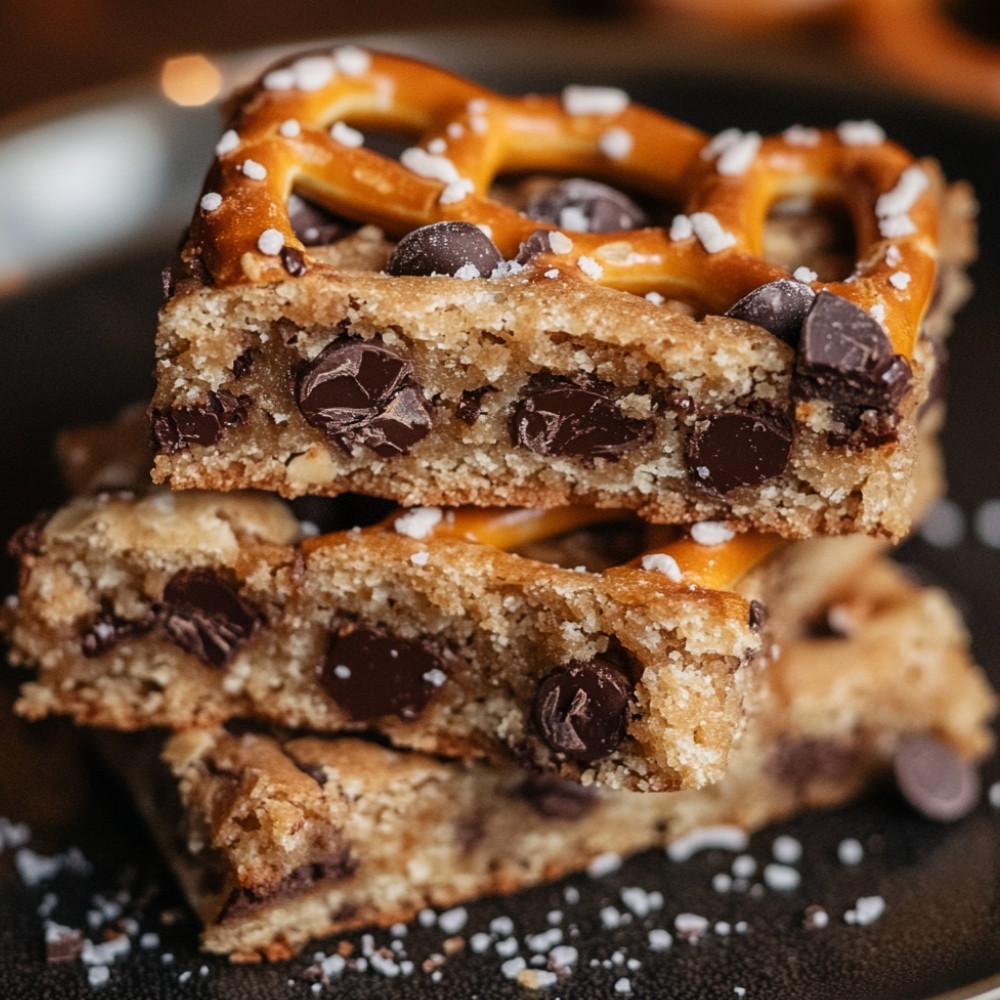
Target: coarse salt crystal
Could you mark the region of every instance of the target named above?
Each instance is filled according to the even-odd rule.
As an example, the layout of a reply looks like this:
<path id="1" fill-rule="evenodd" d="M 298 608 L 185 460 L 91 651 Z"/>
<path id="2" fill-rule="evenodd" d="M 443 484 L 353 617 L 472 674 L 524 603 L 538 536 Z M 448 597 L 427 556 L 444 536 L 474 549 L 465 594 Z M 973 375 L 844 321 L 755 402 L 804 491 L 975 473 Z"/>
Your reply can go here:
<path id="1" fill-rule="evenodd" d="M 762 136 L 756 132 L 744 133 L 737 129 L 727 129 L 717 135 L 708 145 L 702 155 L 708 158 L 717 154 L 716 169 L 719 174 L 725 176 L 741 176 L 747 172 L 756 157 L 762 143 Z"/>
<path id="2" fill-rule="evenodd" d="M 260 234 L 257 244 L 259 250 L 263 253 L 269 255 L 277 255 L 285 245 L 284 236 L 278 229 L 270 228 L 265 230 Z"/>
<path id="3" fill-rule="evenodd" d="M 202 210 L 206 212 L 212 212 L 218 209 L 222 203 L 222 196 L 216 192 L 207 192 L 202 197 L 199 204 Z"/>
<path id="4" fill-rule="evenodd" d="M 909 211 L 913 206 L 919 196 L 929 185 L 929 180 L 924 170 L 918 165 L 911 165 L 902 171 L 895 186 L 889 191 L 881 194 L 876 201 L 876 214 L 880 216 L 889 216 Z"/>
<path id="5" fill-rule="evenodd" d="M 870 120 L 857 121 L 849 120 L 840 123 L 836 130 L 838 137 L 844 145 L 853 146 L 869 146 L 878 145 L 885 141 L 886 137 L 884 130 L 876 123 Z"/>
<path id="6" fill-rule="evenodd" d="M 420 566 L 426 566 L 430 557 L 430 553 L 425 550 L 414 553 L 410 556 L 410 562 L 415 565 Z"/>
<path id="7" fill-rule="evenodd" d="M 664 573 L 672 582 L 678 582 L 683 578 L 677 560 L 665 553 L 650 553 L 642 557 L 641 565 L 644 570 Z"/>
<path id="8" fill-rule="evenodd" d="M 646 300 L 655 305 L 663 305 L 666 300 L 664 296 L 660 293 L 655 291 L 649 291 L 645 296 Z"/>
<path id="9" fill-rule="evenodd" d="M 462 201 L 470 194 L 474 191 L 475 187 L 473 181 L 467 178 L 459 178 L 447 183 L 441 193 L 438 200 L 440 204 L 444 205 L 457 203 Z"/>
<path id="10" fill-rule="evenodd" d="M 715 253 L 734 245 L 737 241 L 734 235 L 724 230 L 718 220 L 713 214 L 706 212 L 694 212 L 689 217 L 694 234 L 708 253 Z"/>
<path id="11" fill-rule="evenodd" d="M 232 151 L 238 147 L 240 143 L 240 138 L 237 132 L 232 129 L 225 131 L 215 146 L 215 151 L 217 155 L 222 156 Z"/>
<path id="12" fill-rule="evenodd" d="M 648 947 L 653 951 L 664 951 L 669 949 L 672 945 L 672 936 L 666 929 L 660 928 L 654 928 L 649 931 L 648 936 Z"/>
<path id="13" fill-rule="evenodd" d="M 305 56 L 295 61 L 292 67 L 295 88 L 305 92 L 314 92 L 320 90 L 330 82 L 336 74 L 336 68 L 332 59 L 325 56 Z"/>
<path id="14" fill-rule="evenodd" d="M 250 179 L 257 180 L 262 180 L 266 178 L 267 174 L 266 168 L 258 162 L 251 159 L 246 159 L 242 164 L 240 168 L 241 172 Z"/>
<path id="15" fill-rule="evenodd" d="M 798 887 L 801 881 L 801 876 L 797 869 L 785 864 L 772 863 L 765 866 L 763 873 L 764 882 L 770 889 L 778 891 L 790 891 Z"/>
<path id="16" fill-rule="evenodd" d="M 693 913 L 685 912 L 679 914 L 675 917 L 674 926 L 677 934 L 688 939 L 695 940 L 705 934 L 709 927 L 709 921 L 703 916 Z"/>
<path id="17" fill-rule="evenodd" d="M 694 229 L 690 217 L 680 213 L 673 218 L 669 232 L 669 236 L 672 241 L 680 241 L 690 238 L 694 233 Z"/>
<path id="18" fill-rule="evenodd" d="M 335 49 L 333 53 L 333 59 L 336 69 L 347 77 L 357 77 L 367 72 L 371 63 L 371 56 L 367 51 L 357 46 L 345 45 Z"/>
<path id="19" fill-rule="evenodd" d="M 621 127 L 614 127 L 604 132 L 598 139 L 598 148 L 603 154 L 613 160 L 621 160 L 627 158 L 632 151 L 634 144 L 634 138 L 628 130 Z"/>
<path id="20" fill-rule="evenodd" d="M 425 539 L 443 519 L 443 513 L 441 509 L 436 507 L 418 507 L 410 510 L 396 519 L 394 523 L 394 530 L 398 533 L 417 539 Z"/>
<path id="21" fill-rule="evenodd" d="M 581 271 L 589 277 L 595 280 L 599 279 L 603 274 L 603 267 L 590 256 L 583 255 L 578 258 L 577 263 Z"/>
<path id="22" fill-rule="evenodd" d="M 419 176 L 440 181 L 446 184 L 461 180 L 456 167 L 448 158 L 432 154 L 419 147 L 409 147 L 402 152 L 400 159 L 402 165 Z"/>
<path id="23" fill-rule="evenodd" d="M 799 266 L 793 273 L 793 278 L 800 282 L 807 283 L 812 282 L 817 280 L 818 276 L 817 272 L 805 266 Z"/>
<path id="24" fill-rule="evenodd" d="M 909 285 L 912 279 L 908 272 L 898 271 L 889 276 L 889 282 L 896 288 L 900 290 L 905 290 Z"/>
<path id="25" fill-rule="evenodd" d="M 884 913 L 886 904 L 884 898 L 880 896 L 861 897 L 856 900 L 854 908 L 846 912 L 844 917 L 845 923 L 861 926 L 867 926 L 877 921 Z"/>
<path id="26" fill-rule="evenodd" d="M 730 540 L 735 536 L 735 532 L 726 527 L 723 523 L 712 521 L 694 523 L 690 529 L 690 536 L 697 544 L 709 546 L 721 544 Z"/>
<path id="27" fill-rule="evenodd" d="M 565 254 L 571 252 L 573 247 L 573 241 L 563 233 L 556 231 L 549 232 L 549 245 L 552 251 L 559 254 Z"/>
<path id="28" fill-rule="evenodd" d="M 356 148 L 361 147 L 364 143 L 364 137 L 362 133 L 342 121 L 337 121 L 331 126 L 330 135 L 335 141 L 344 146 L 352 148 Z"/>
<path id="29" fill-rule="evenodd" d="M 804 126 L 796 124 L 788 127 L 782 134 L 785 141 L 788 145 L 804 147 L 814 147 L 819 144 L 821 137 L 820 131 L 816 128 Z"/>
<path id="30" fill-rule="evenodd" d="M 447 675 L 443 671 L 438 668 L 433 668 L 422 675 L 422 679 L 436 688 L 440 688 L 444 684 L 447 679 Z"/>
<path id="31" fill-rule="evenodd" d="M 569 115 L 612 115 L 620 113 L 629 105 L 630 99 L 626 91 L 613 87 L 569 85 L 562 92 L 562 106 Z"/>
<path id="32" fill-rule="evenodd" d="M 290 118 L 281 123 L 278 130 L 281 135 L 287 138 L 295 138 L 301 134 L 301 125 L 296 119 Z"/>
<path id="33" fill-rule="evenodd" d="M 598 855 L 592 860 L 587 868 L 587 874 L 593 878 L 599 878 L 618 870 L 621 866 L 622 862 L 622 858 L 619 854 L 612 852 L 607 852 Z"/>

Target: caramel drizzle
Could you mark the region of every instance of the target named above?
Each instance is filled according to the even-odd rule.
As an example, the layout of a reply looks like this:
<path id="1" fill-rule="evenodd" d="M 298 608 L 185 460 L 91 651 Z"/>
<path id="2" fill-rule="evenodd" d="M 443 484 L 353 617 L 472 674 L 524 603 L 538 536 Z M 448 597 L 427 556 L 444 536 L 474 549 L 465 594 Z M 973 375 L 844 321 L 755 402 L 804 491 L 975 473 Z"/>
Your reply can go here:
<path id="1" fill-rule="evenodd" d="M 568 233 L 571 250 L 539 254 L 527 272 L 537 278 L 554 269 L 565 276 L 639 294 L 655 292 L 719 314 L 755 287 L 790 275 L 761 258 L 765 220 L 772 204 L 784 198 L 840 198 L 848 207 L 857 237 L 856 270 L 848 281 L 808 282 L 814 290 L 828 289 L 869 311 L 876 306 L 896 352 L 912 357 L 917 331 L 933 290 L 937 252 L 935 195 L 926 177 L 908 197 L 899 197 L 920 168 L 906 151 L 887 140 L 847 144 L 833 131 L 810 130 L 809 142 L 792 141 L 787 133 L 764 138 L 739 172 L 719 172 L 719 156 L 707 134 L 628 100 L 608 111 L 568 112 L 561 97 L 547 96 L 505 97 L 447 72 L 407 58 L 352 50 L 349 70 L 337 69 L 343 49 L 327 55 L 333 72 L 328 82 L 314 90 L 268 88 L 263 77 L 238 107 L 230 125 L 239 141 L 216 157 L 204 190 L 222 198 L 217 208 L 195 212 L 191 241 L 217 286 L 288 279 L 279 254 L 261 251 L 258 241 L 267 229 L 300 255 L 307 268 L 324 268 L 293 234 L 286 205 L 293 188 L 343 216 L 378 225 L 394 238 L 434 221 L 461 220 L 485 226 L 508 260 L 533 231 L 558 228 L 532 220 L 487 196 L 500 172 L 540 171 L 593 176 L 683 205 L 683 214 L 709 213 L 733 244 L 710 253 L 696 235 L 675 238 L 662 226 L 618 233 Z M 414 146 L 433 158 L 434 169 L 419 172 L 363 146 L 346 144 L 330 135 L 333 123 L 419 135 Z M 903 225 L 883 236 L 887 201 L 904 207 L 888 217 Z M 607 139 L 612 134 L 625 141 L 610 154 Z M 581 271 L 581 257 L 598 264 Z"/>

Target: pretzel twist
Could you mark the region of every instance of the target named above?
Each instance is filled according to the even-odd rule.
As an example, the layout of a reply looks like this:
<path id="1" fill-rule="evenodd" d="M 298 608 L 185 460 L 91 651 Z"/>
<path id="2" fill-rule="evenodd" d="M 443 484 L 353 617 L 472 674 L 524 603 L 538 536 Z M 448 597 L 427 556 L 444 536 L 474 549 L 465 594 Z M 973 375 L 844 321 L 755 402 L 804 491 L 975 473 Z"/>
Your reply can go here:
<path id="1" fill-rule="evenodd" d="M 282 253 L 292 249 L 305 269 L 326 267 L 299 242 L 289 222 L 287 203 L 293 189 L 345 217 L 380 226 L 395 239 L 418 227 L 442 220 L 462 220 L 485 226 L 507 260 L 535 230 L 558 228 L 533 220 L 489 197 L 492 183 L 503 172 L 541 171 L 597 177 L 682 207 L 673 225 L 614 233 L 568 233 L 573 248 L 534 257 L 528 274 L 559 272 L 638 294 L 653 292 L 691 303 L 704 312 L 721 313 L 755 287 L 790 275 L 761 257 L 768 209 L 785 198 L 834 198 L 847 206 L 856 234 L 856 272 L 843 282 L 810 282 L 877 314 L 898 353 L 911 357 L 917 329 L 933 290 L 936 258 L 936 206 L 932 183 L 920 165 L 869 122 L 833 130 L 793 129 L 769 138 L 730 130 L 714 137 L 639 105 L 612 88 L 569 88 L 560 96 L 507 97 L 412 59 L 346 48 L 304 57 L 267 73 L 240 101 L 206 182 L 203 200 L 193 220 L 191 244 L 217 286 L 288 279 Z M 420 136 L 398 162 L 356 143 L 369 128 Z"/>

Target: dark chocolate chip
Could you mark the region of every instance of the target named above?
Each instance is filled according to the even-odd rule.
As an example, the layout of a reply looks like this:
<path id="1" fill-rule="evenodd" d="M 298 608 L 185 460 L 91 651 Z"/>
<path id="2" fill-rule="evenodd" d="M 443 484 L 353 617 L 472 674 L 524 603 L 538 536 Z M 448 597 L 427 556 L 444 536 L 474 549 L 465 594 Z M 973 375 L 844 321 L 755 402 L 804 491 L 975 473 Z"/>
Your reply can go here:
<path id="1" fill-rule="evenodd" d="M 754 410 L 727 410 L 696 420 L 686 446 L 686 458 L 691 475 L 695 482 L 710 492 L 721 495 L 739 487 L 756 486 L 782 474 L 788 461 L 792 442 L 791 426 L 782 413 L 762 407 Z"/>
<path id="2" fill-rule="evenodd" d="M 554 775 L 540 774 L 531 774 L 525 779 L 520 788 L 521 795 L 538 814 L 547 818 L 570 820 L 581 819 L 592 811 L 597 804 L 598 798 L 593 790 L 576 782 L 562 779 Z"/>
<path id="3" fill-rule="evenodd" d="M 475 424 L 482 412 L 482 401 L 485 394 L 497 391 L 494 387 L 489 385 L 463 391 L 456 407 L 456 416 L 470 426 Z"/>
<path id="4" fill-rule="evenodd" d="M 653 419 L 629 417 L 621 411 L 613 397 L 613 385 L 593 378 L 558 376 L 543 373 L 532 376 L 514 407 L 510 422 L 511 442 L 541 455 L 574 457 L 592 461 L 600 457 L 613 461 L 648 441 L 654 433 Z"/>
<path id="5" fill-rule="evenodd" d="M 534 231 L 526 240 L 521 243 L 515 259 L 516 263 L 524 265 L 536 256 L 551 252 L 550 235 L 550 230 L 540 229 Z"/>
<path id="6" fill-rule="evenodd" d="M 864 411 L 873 410 L 882 415 L 892 415 L 912 382 L 912 370 L 906 358 L 893 353 L 891 343 L 883 328 L 864 310 L 839 296 L 823 291 L 818 294 L 803 323 L 793 383 L 793 392 L 798 398 L 824 400 L 832 404 L 834 417 L 851 430 L 859 429 Z M 892 431 L 883 419 L 870 435 L 879 439 Z"/>
<path id="7" fill-rule="evenodd" d="M 297 238 L 306 246 L 330 245 L 349 234 L 355 226 L 343 219 L 338 217 L 320 205 L 293 192 L 289 196 L 287 206 L 290 225 Z M 296 274 L 289 268 L 289 273 Z"/>
<path id="8" fill-rule="evenodd" d="M 963 759 L 945 743 L 929 735 L 914 735 L 903 740 L 894 755 L 893 770 L 900 792 L 913 807 L 928 818 L 941 821 L 956 820 L 968 814 L 978 804 L 981 789 L 978 771 L 972 763 Z"/>
<path id="9" fill-rule="evenodd" d="M 523 211 L 530 218 L 549 223 L 566 230 L 599 233 L 637 229 L 648 225 L 648 219 L 643 209 L 624 193 L 603 183 L 584 178 L 569 178 L 546 189 L 531 199 Z"/>
<path id="10" fill-rule="evenodd" d="M 480 277 L 489 277 L 504 259 L 497 247 L 479 227 L 471 223 L 459 221 L 444 221 L 424 226 L 410 232 L 400 240 L 390 256 L 386 269 L 389 274 L 398 276 L 405 275 L 455 275 L 469 264 Z"/>
<path id="11" fill-rule="evenodd" d="M 117 615 L 108 607 L 98 613 L 81 639 L 81 650 L 85 658 L 92 658 L 102 655 L 122 641 L 144 635 L 153 627 L 155 617 L 151 615 L 139 620 L 128 620 Z"/>
<path id="12" fill-rule="evenodd" d="M 332 342 L 303 370 L 296 386 L 297 405 L 308 423 L 321 431 L 348 453 L 356 442 L 386 458 L 408 454 L 412 447 L 430 432 L 431 420 L 413 372 L 412 363 L 380 344 L 345 338 Z"/>
<path id="13" fill-rule="evenodd" d="M 156 447 L 168 454 L 174 454 L 186 449 L 192 444 L 207 446 L 215 444 L 226 429 L 237 427 L 244 423 L 251 403 L 250 397 L 243 395 L 237 397 L 225 389 L 210 393 L 202 405 L 188 407 L 176 406 L 167 410 L 155 409 L 152 414 L 152 431 Z"/>
<path id="14" fill-rule="evenodd" d="M 383 628 L 366 625 L 347 625 L 330 634 L 326 653 L 318 672 L 319 684 L 353 721 L 366 721 L 393 714 L 408 722 L 416 719 L 434 695 L 446 675 L 445 662 L 438 647 L 428 640 L 402 638 Z"/>
<path id="15" fill-rule="evenodd" d="M 210 666 L 222 668 L 249 639 L 259 622 L 259 616 L 255 608 L 214 571 L 205 568 L 179 572 L 167 584 L 163 592 L 164 627 L 175 643 Z"/>
<path id="16" fill-rule="evenodd" d="M 752 323 L 764 328 L 775 336 L 794 347 L 798 344 L 804 319 L 816 296 L 815 292 L 805 283 L 788 279 L 780 279 L 754 289 L 732 306 L 725 315 Z"/>
<path id="17" fill-rule="evenodd" d="M 7 551 L 12 558 L 19 559 L 29 555 L 34 556 L 40 555 L 42 550 L 42 535 L 45 527 L 52 516 L 52 512 L 46 510 L 39 513 L 27 524 L 17 529 L 7 543 Z"/>
<path id="18" fill-rule="evenodd" d="M 304 254 L 298 248 L 287 246 L 282 247 L 279 253 L 279 257 L 283 266 L 287 273 L 293 277 L 299 277 L 306 273 L 308 268 L 305 262 Z"/>
<path id="19" fill-rule="evenodd" d="M 253 350 L 248 348 L 235 359 L 232 367 L 234 378 L 238 380 L 246 376 L 252 370 L 254 362 Z"/>
<path id="20" fill-rule="evenodd" d="M 582 763 L 592 763 L 606 757 L 616 749 L 625 737 L 632 694 L 632 685 L 625 673 L 599 656 L 589 661 L 575 661 L 551 671 L 540 683 L 534 699 L 533 712 L 534 723 L 543 740 L 554 750 Z"/>
<path id="21" fill-rule="evenodd" d="M 767 620 L 768 615 L 767 608 L 763 603 L 755 599 L 750 601 L 749 614 L 749 626 L 755 632 L 759 632 Z"/>

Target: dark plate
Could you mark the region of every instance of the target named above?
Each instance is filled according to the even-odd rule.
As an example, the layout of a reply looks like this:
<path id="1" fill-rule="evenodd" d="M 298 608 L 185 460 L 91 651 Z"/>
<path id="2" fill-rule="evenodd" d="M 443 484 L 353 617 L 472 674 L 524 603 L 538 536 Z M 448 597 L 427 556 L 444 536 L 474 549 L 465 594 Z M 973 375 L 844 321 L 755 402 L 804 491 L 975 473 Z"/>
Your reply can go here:
<path id="1" fill-rule="evenodd" d="M 545 931 L 560 910 L 564 932 L 581 956 L 574 972 L 545 994 L 565 998 L 859 998 L 1000 997 L 1000 810 L 985 799 L 973 816 L 950 826 L 918 818 L 887 788 L 843 810 L 804 817 L 754 836 L 749 850 L 761 866 L 770 859 L 776 835 L 789 833 L 803 845 L 799 889 L 717 892 L 711 876 L 730 870 L 733 856 L 714 850 L 679 865 L 652 851 L 599 878 L 583 875 L 506 900 L 487 900 L 468 906 L 464 951 L 448 955 L 436 978 L 429 970 L 449 933 L 414 923 L 401 943 L 415 970 L 399 977 L 353 970 L 315 992 L 343 997 L 516 997 L 525 991 L 503 975 L 496 951 L 477 954 L 468 943 L 498 915 L 512 915 L 518 937 Z M 25 286 L 0 300 L 0 426 L 4 426 L 2 531 L 5 536 L 62 495 L 49 453 L 52 434 L 61 425 L 110 418 L 120 406 L 151 393 L 153 319 L 160 298 L 159 275 L 194 199 L 219 128 L 215 107 L 187 110 L 170 105 L 147 81 L 90 97 L 0 135 L 0 289 L 10 288 L 19 269 Z M 972 180 L 981 198 L 982 256 L 972 272 L 978 289 L 953 340 L 950 419 L 944 436 L 951 496 L 926 531 L 899 554 L 955 593 L 970 626 L 975 654 L 1000 685 L 997 529 L 980 524 L 1000 493 L 997 374 L 1000 370 L 1000 265 L 999 124 L 849 82 L 801 84 L 780 63 L 743 68 L 737 58 L 704 72 L 696 54 L 669 52 L 667 41 L 587 35 L 554 50 L 544 39 L 382 38 L 381 45 L 424 55 L 510 92 L 556 90 L 568 82 L 618 84 L 640 100 L 712 132 L 734 124 L 771 133 L 795 122 L 823 126 L 870 116 L 916 153 L 937 155 L 950 177 Z M 0 717 L 0 815 L 30 823 L 32 848 L 46 857 L 78 847 L 92 867 L 87 874 L 71 864 L 52 880 L 28 886 L 14 873 L 15 850 L 0 825 L 0 995 L 6 998 L 310 997 L 312 952 L 279 967 L 242 967 L 198 954 L 196 926 L 121 792 L 80 746 L 77 732 L 58 722 L 27 726 L 6 717 Z M 160 941 L 118 960 L 96 993 L 82 964 L 45 965 L 40 910 L 97 938 L 114 917 L 114 902 Z M 677 938 L 666 952 L 651 949 L 648 932 L 687 912 L 707 916 L 711 930 L 696 944 Z M 662 907 L 614 922 L 606 905 L 625 915 L 624 886 L 662 894 Z M 859 898 L 879 895 L 887 901 L 884 915 L 866 927 L 843 919 Z M 256 70 L 272 53 L 222 60 L 227 86 Z M 859 866 L 841 864 L 836 851 L 844 838 L 856 838 L 866 850 Z M 804 930 L 803 912 L 820 903 L 832 918 L 824 930 Z M 1000 781 L 996 761 L 985 767 L 985 789 Z M 14 566 L 4 562 L 4 590 L 13 589 Z M 389 932 L 377 932 L 376 947 L 392 941 Z M 362 934 L 347 939 L 363 950 Z M 631 994 L 615 991 L 627 979 Z"/>

